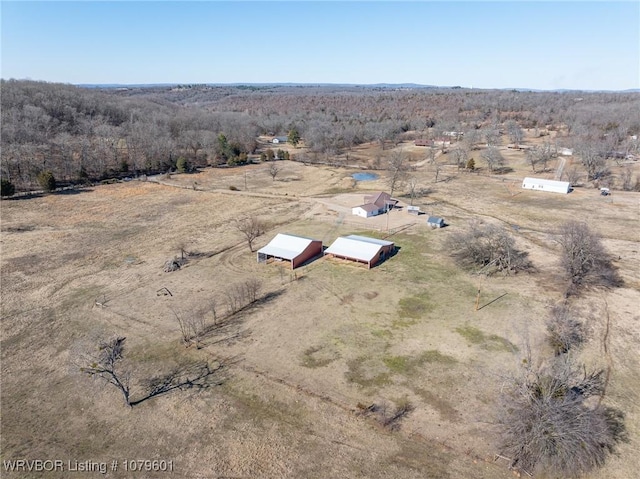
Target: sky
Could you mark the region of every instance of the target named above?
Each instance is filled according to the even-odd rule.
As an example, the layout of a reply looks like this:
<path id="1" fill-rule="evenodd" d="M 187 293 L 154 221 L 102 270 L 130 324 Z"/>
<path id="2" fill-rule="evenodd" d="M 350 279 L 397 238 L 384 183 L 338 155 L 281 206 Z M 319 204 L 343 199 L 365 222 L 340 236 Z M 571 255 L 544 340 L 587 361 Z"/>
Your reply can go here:
<path id="1" fill-rule="evenodd" d="M 0 1 L 1 28 L 1 79 L 27 79 L 76 84 L 224 83 L 322 83 L 354 84 L 403 83 L 481 88 L 503 88 L 615 90 L 640 89 L 640 1 L 605 2 L 505 1 L 393 1 L 283 1 L 233 2 L 211 1 L 180 2 L 160 1 L 62 2 Z"/>

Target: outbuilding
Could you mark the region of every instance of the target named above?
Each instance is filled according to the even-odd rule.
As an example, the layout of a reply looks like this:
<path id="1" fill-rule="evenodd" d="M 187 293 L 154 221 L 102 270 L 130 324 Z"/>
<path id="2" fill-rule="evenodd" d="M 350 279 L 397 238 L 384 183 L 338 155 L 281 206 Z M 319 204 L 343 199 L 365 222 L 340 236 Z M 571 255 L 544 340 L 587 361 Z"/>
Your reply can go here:
<path id="1" fill-rule="evenodd" d="M 571 186 L 572 185 L 568 182 L 552 180 L 535 178 L 526 177 L 523 181 L 522 186 L 523 189 L 528 189 L 540 191 L 543 191 L 566 194 L 570 192 Z"/>
<path id="2" fill-rule="evenodd" d="M 283 144 L 288 142 L 288 137 L 284 137 L 282 136 L 280 137 L 275 137 L 272 139 L 272 143 L 275 144 Z"/>
<path id="3" fill-rule="evenodd" d="M 324 253 L 327 256 L 348 260 L 366 265 L 369 269 L 376 265 L 395 253 L 395 245 L 393 242 L 369 237 L 352 235 L 337 238 Z"/>
<path id="4" fill-rule="evenodd" d="M 257 261 L 260 263 L 267 263 L 271 261 L 289 261 L 293 269 L 318 256 L 322 255 L 323 249 L 322 241 L 290 234 L 279 233 L 265 246 L 257 251 Z"/>
<path id="5" fill-rule="evenodd" d="M 444 218 L 439 217 L 435 216 L 429 216 L 427 220 L 427 224 L 432 227 L 435 228 L 441 228 L 445 226 L 445 222 Z"/>

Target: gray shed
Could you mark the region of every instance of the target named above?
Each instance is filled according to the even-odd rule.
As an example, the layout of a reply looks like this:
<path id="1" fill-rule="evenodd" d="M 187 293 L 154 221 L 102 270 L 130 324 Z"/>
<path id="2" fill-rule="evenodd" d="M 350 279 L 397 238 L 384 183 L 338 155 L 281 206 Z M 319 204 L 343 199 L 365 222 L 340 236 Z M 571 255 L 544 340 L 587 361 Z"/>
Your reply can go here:
<path id="1" fill-rule="evenodd" d="M 444 218 L 439 217 L 435 216 L 429 216 L 427 220 L 427 224 L 432 227 L 441 228 L 445 226 L 445 223 Z"/>

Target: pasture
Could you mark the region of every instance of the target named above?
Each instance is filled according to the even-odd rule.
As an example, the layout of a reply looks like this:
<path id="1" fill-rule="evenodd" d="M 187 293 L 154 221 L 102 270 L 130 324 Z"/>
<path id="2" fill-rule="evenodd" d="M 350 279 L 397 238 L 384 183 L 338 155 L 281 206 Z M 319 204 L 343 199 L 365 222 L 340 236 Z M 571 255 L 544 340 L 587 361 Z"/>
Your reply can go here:
<path id="1" fill-rule="evenodd" d="M 518 369 L 528 344 L 535 358 L 549 355 L 543 322 L 564 291 L 554 232 L 566 219 L 583 219 L 602 236 L 626 285 L 618 289 L 587 291 L 580 300 L 591 338 L 579 354 L 588 365 L 604 366 L 603 343 L 606 339 L 613 369 L 606 401 L 626 412 L 626 424 L 631 438 L 594 478 L 630 477 L 640 466 L 636 452 L 640 420 L 640 383 L 639 334 L 640 274 L 638 193 L 617 192 L 610 198 L 600 197 L 595 189 L 580 188 L 566 196 L 519 190 L 519 178 L 529 173 L 520 153 L 507 153 L 512 172 L 505 175 L 465 173 L 444 165 L 436 183 L 432 164 L 424 163 L 414 171 L 426 193 L 415 200 L 424 212 L 445 217 L 450 226 L 437 231 L 427 227 L 425 217 L 394 210 L 388 217 L 364 219 L 349 215 L 367 191 L 385 189 L 384 180 L 354 182 L 351 169 L 283 162 L 274 180 L 264 164 L 224 170 L 214 169 L 150 181 L 97 186 L 77 192 L 2 202 L 2 458 L 89 460 L 159 459 L 173 461 L 174 477 L 253 477 L 488 478 L 513 477 L 504 461 L 495 461 L 494 407 L 505 374 Z M 322 239 L 326 246 L 341 234 L 366 234 L 395 241 L 399 252 L 372 270 L 320 258 L 294 271 L 277 264 L 259 264 L 233 222 L 251 214 L 268 222 L 268 230 L 255 241 L 258 248 L 280 231 Z M 445 247 L 446 238 L 472 219 L 507 225 L 536 268 L 533 273 L 488 277 L 459 270 Z M 126 336 L 126 361 L 131 370 L 131 392 L 139 404 L 127 409 L 117 390 L 79 372 L 101 337 Z M 209 326 L 200 349 L 183 346 L 176 318 L 204 310 Z M 262 281 L 261 300 L 231 315 L 227 304 L 229 287 L 254 277 Z M 384 428 L 365 409 L 373 404 L 395 408 L 409 402 L 414 408 L 392 428 Z M 190 253 L 188 263 L 177 272 L 163 272 L 164 261 L 180 254 L 181 246 Z M 152 395 L 154 385 L 166 378 L 193 380 L 197 382 Z M 609 335 L 605 338 L 605 306 L 611 317 Z M 165 477 L 167 473 L 149 472 L 144 477 Z M 197 376 L 206 364 L 213 373 Z M 129 477 L 120 469 L 110 477 Z M 54 471 L 45 477 L 68 477 Z M 480 309 L 474 310 L 478 289 Z"/>

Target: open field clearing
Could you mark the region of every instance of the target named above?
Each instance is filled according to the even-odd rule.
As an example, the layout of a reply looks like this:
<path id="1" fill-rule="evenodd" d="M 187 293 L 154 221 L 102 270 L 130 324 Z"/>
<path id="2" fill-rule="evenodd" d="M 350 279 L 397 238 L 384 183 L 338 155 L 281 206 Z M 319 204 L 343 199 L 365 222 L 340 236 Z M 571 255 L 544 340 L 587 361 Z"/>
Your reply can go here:
<path id="1" fill-rule="evenodd" d="M 625 283 L 622 288 L 586 292 L 579 303 L 589 326 L 590 340 L 579 353 L 588 365 L 605 367 L 604 342 L 612 368 L 606 402 L 624 411 L 630 440 L 592 478 L 631 478 L 640 467 L 637 451 L 640 428 L 640 259 L 639 194 L 625 192 L 601 198 L 595 189 L 577 189 L 567 196 L 520 190 L 520 177 L 529 174 L 521 153 L 505 155 L 513 171 L 503 176 L 460 172 L 445 165 L 434 182 L 434 165 L 425 162 L 414 171 L 427 194 L 416 199 L 423 212 L 445 217 L 449 226 L 435 231 L 426 226 L 426 215 L 412 216 L 403 211 L 364 220 L 349 213 L 368 192 L 385 189 L 384 180 L 354 182 L 350 170 L 283 161 L 275 180 L 269 175 L 266 164 L 158 178 L 163 184 L 135 181 L 24 200 L 2 201 L 2 458 L 82 460 L 172 459 L 175 477 L 232 477 L 513 478 L 504 460 L 497 460 L 493 425 L 495 401 L 507 373 L 518 369 L 528 341 L 535 359 L 550 355 L 543 324 L 550 308 L 562 300 L 564 289 L 554 232 L 566 219 L 583 219 L 601 235 Z M 283 263 L 259 264 L 233 221 L 252 214 L 270 223 L 267 232 L 255 241 L 255 249 L 262 247 L 279 231 L 321 239 L 327 246 L 340 235 L 361 234 L 395 241 L 398 253 L 373 269 L 323 257 L 291 272 Z M 446 238 L 474 218 L 507 226 L 535 266 L 534 273 L 489 277 L 462 272 L 445 249 Z M 87 352 L 95 349 L 99 336 L 126 336 L 126 362 L 132 368 L 131 393 L 136 406 L 127 409 L 118 391 L 78 372 Z M 186 317 L 204 308 L 209 326 L 199 349 L 183 346 L 176 316 Z M 231 287 L 254 278 L 263 282 L 259 300 L 231 315 L 228 294 Z M 392 427 L 384 427 L 366 410 L 372 403 L 394 409 L 408 403 L 413 408 Z M 180 255 L 180 247 L 191 253 L 185 266 L 168 274 L 162 270 L 166 260 Z M 181 387 L 157 390 L 163 380 Z M 109 477 L 131 477 L 120 470 L 108 472 Z M 64 473 L 49 473 L 45 477 L 69 477 Z M 166 477 L 160 471 L 144 477 Z"/>

